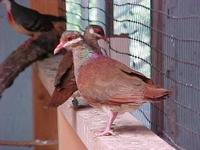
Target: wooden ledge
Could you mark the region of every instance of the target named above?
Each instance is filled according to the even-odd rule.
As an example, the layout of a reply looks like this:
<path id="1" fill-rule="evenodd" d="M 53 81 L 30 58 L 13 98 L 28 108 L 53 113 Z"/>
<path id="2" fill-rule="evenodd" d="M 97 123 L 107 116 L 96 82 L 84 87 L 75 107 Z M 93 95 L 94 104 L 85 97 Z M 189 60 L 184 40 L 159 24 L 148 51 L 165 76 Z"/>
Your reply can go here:
<path id="1" fill-rule="evenodd" d="M 115 136 L 109 136 L 95 137 L 94 132 L 102 129 L 105 125 L 107 117 L 105 113 L 99 110 L 92 108 L 82 108 L 75 111 L 70 105 L 70 101 L 69 101 L 62 105 L 58 109 L 58 114 L 61 113 L 64 117 L 65 121 L 70 124 L 76 133 L 77 133 L 81 140 L 89 150 L 142 150 L 146 149 L 151 150 L 149 149 L 156 150 L 175 150 L 175 149 L 155 134 L 150 130 L 145 127 L 129 113 L 126 113 L 122 115 L 119 115 L 114 123 L 114 130 L 116 134 Z M 53 84 L 56 73 L 56 69 L 59 63 L 60 57 L 55 57 L 53 58 L 49 58 L 42 62 L 38 62 L 36 65 L 38 69 L 38 73 L 41 80 L 44 85 L 51 95 L 54 89 Z M 64 139 L 59 135 L 59 140 L 64 140 L 67 146 L 68 141 Z M 59 132 L 59 133 L 67 135 L 70 133 L 66 131 Z M 66 148 L 59 148 L 63 150 Z M 63 146 L 58 146 L 61 147 Z"/>

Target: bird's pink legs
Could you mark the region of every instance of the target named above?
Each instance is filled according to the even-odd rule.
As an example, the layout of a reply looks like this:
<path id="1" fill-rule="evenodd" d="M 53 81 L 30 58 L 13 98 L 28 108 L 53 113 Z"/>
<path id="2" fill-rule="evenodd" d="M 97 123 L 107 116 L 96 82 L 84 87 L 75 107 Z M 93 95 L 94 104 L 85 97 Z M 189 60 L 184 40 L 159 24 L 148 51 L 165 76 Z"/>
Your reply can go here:
<path id="1" fill-rule="evenodd" d="M 96 136 L 101 136 L 110 135 L 114 135 L 113 131 L 111 130 L 111 126 L 114 120 L 116 119 L 118 112 L 115 112 L 109 111 L 109 119 L 106 126 L 105 130 L 101 132 L 96 134 Z"/>

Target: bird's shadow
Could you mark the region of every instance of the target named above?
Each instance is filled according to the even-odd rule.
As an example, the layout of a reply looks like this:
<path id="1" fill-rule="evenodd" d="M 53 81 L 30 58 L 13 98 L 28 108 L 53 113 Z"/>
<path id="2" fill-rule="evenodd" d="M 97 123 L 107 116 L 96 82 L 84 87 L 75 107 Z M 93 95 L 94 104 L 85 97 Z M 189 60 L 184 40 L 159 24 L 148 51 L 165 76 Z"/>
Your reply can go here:
<path id="1" fill-rule="evenodd" d="M 129 133 L 130 134 L 132 133 L 135 134 L 133 133 L 137 134 L 135 133 L 146 134 L 150 134 L 149 130 L 145 127 L 141 125 L 130 125 L 132 126 L 128 125 L 125 125 L 121 126 L 114 126 L 113 128 L 115 133 L 116 132 L 118 134 L 122 134 L 123 133 L 124 134 Z"/>

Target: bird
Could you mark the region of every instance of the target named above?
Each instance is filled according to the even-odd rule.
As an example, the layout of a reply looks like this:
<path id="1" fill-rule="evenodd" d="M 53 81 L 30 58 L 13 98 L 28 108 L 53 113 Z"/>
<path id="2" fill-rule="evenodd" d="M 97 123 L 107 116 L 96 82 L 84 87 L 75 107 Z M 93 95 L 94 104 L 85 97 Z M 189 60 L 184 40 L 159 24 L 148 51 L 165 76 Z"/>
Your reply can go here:
<path id="1" fill-rule="evenodd" d="M 1 3 L 5 4 L 7 12 L 7 16 L 8 22 L 10 25 L 16 32 L 30 36 L 34 39 L 35 39 L 43 32 L 48 32 L 54 30 L 55 28 L 56 23 L 61 22 L 66 22 L 66 18 L 62 16 L 55 16 L 47 14 L 42 14 L 37 11 L 20 5 L 13 0 L 0 0 L 0 4 Z"/>
<path id="2" fill-rule="evenodd" d="M 104 130 L 95 134 L 98 136 L 112 135 L 114 134 L 111 128 L 113 122 L 119 113 L 129 112 L 137 109 L 143 104 L 147 102 L 157 102 L 170 95 L 170 91 L 166 89 L 157 87 L 152 80 L 141 73 L 136 71 L 122 63 L 116 60 L 104 55 L 99 54 L 88 45 L 86 43 L 82 37 L 79 32 L 64 32 L 62 36 L 65 37 L 61 41 L 65 49 L 72 51 L 74 66 L 74 71 L 76 83 L 81 96 L 93 107 L 102 109 L 104 111 L 108 113 L 108 119 L 107 124 Z M 59 46 L 54 49 L 54 54 L 59 53 L 61 47 Z"/>
<path id="3" fill-rule="evenodd" d="M 55 88 L 53 93 L 49 101 L 49 106 L 56 107 L 64 103 L 74 92 L 78 90 L 76 84 L 73 69 L 74 69 L 73 65 L 72 52 L 70 51 L 65 53 L 58 67 L 57 75 L 56 75 L 54 84 Z M 98 42 L 99 38 L 105 37 L 105 35 L 104 31 L 102 27 L 98 25 L 95 25 L 91 24 L 86 27 L 85 31 L 83 36 L 86 43 L 96 50 L 97 53 L 102 54 L 101 48 L 99 47 Z M 76 98 L 75 100 L 74 98 L 74 104 L 78 104 L 77 103 L 80 98 Z M 62 36 L 60 41 L 64 41 L 63 37 Z M 95 33 L 100 35 L 99 37 L 96 35 L 94 35 Z M 93 34 L 89 33 L 92 32 Z M 62 42 L 61 45 L 59 46 L 62 46 Z"/>

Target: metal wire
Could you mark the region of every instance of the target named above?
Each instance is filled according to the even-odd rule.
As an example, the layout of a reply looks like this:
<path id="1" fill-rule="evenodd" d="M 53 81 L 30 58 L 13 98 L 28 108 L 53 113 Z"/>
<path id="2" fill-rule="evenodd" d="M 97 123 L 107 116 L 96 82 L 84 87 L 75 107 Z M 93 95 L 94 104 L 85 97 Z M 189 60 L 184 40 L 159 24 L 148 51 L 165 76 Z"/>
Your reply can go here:
<path id="1" fill-rule="evenodd" d="M 120 4 L 114 3 L 114 5 L 120 7 L 129 5 L 130 6 L 136 6 L 141 7 L 147 10 L 150 10 L 151 12 L 161 14 L 171 19 L 179 20 L 186 19 L 200 19 L 200 16 L 198 15 L 184 16 L 181 17 L 177 16 L 169 15 L 168 13 L 161 11 L 163 10 L 158 10 L 150 8 L 146 6 L 140 4 L 130 3 L 124 3 Z"/>
<path id="2" fill-rule="evenodd" d="M 175 149 L 183 150 L 185 149 L 181 147 L 175 143 L 173 139 L 169 136 L 168 135 L 168 134 L 163 131 L 159 126 L 151 121 L 146 115 L 142 109 L 139 109 L 139 113 L 140 111 L 141 113 L 144 117 L 151 125 L 155 127 L 162 133 L 166 136 L 167 140 L 171 141 L 170 142 L 170 144 L 171 144 L 175 147 L 177 148 Z"/>
<path id="3" fill-rule="evenodd" d="M 177 24 L 184 21 L 183 25 L 187 23 L 193 24 L 194 21 L 199 21 L 200 17 L 199 15 L 195 14 L 184 16 L 173 15 L 168 11 L 154 9 L 141 3 L 134 3 L 126 1 L 121 1 L 113 0 L 113 7 L 115 7 L 114 12 L 122 10 L 118 15 L 118 17 L 111 15 L 107 17 L 114 22 L 114 27 L 117 26 L 121 29 L 116 34 L 128 34 L 128 38 L 130 43 L 139 45 L 142 47 L 148 47 L 151 51 L 151 53 L 155 53 L 161 55 L 163 58 L 164 66 L 165 68 L 161 70 L 158 66 L 152 64 L 148 57 L 144 57 L 141 53 L 129 53 L 121 51 L 115 49 L 109 44 L 110 51 L 112 51 L 119 55 L 124 56 L 129 56 L 130 58 L 134 58 L 135 63 L 139 68 L 142 66 L 140 63 L 150 66 L 151 70 L 162 76 L 164 81 L 168 88 L 172 87 L 173 95 L 167 100 L 165 105 L 169 104 L 175 107 L 175 113 L 178 120 L 171 117 L 169 111 L 166 109 L 162 110 L 155 105 L 152 106 L 164 115 L 165 124 L 170 122 L 179 130 L 186 132 L 186 134 L 190 134 L 196 138 L 191 140 L 200 139 L 200 127 L 193 128 L 192 122 L 190 123 L 186 122 L 189 114 L 191 114 L 194 119 L 195 117 L 197 124 L 200 119 L 200 103 L 198 99 L 198 95 L 200 94 L 200 84 L 196 82 L 200 74 L 200 61 L 198 61 L 192 57 L 180 57 L 180 53 L 187 55 L 191 49 L 188 48 L 196 48 L 196 49 L 200 48 L 200 39 L 196 37 L 191 34 L 190 37 L 186 34 L 181 34 L 178 36 L 174 33 L 164 29 L 165 30 L 158 29 L 152 26 L 141 18 L 136 17 L 138 16 L 133 17 L 133 11 L 136 9 L 140 9 L 149 13 L 163 16 L 168 22 L 173 21 L 173 25 Z M 167 129 L 163 129 L 149 119 L 149 118 L 141 108 L 139 111 L 150 124 L 159 130 L 161 130 L 161 132 L 168 141 L 178 149 L 185 149 L 182 147 L 197 149 L 198 142 L 196 142 L 196 147 L 191 144 L 184 144 L 187 142 L 177 141 L 178 137 L 173 137 L 171 133 Z M 152 45 L 149 40 L 144 40 L 142 36 L 137 34 L 141 31 L 141 28 L 148 30 L 148 32 L 156 33 L 160 35 L 167 44 L 161 48 L 157 48 L 157 45 Z M 94 10 L 98 11 L 105 14 L 107 11 L 97 6 L 84 6 L 80 3 L 67 0 L 68 5 L 73 4 L 78 6 L 83 9 Z M 87 19 L 80 14 L 76 12 L 69 12 L 67 9 L 67 13 L 79 17 L 79 19 L 84 20 L 89 22 L 96 22 L 105 26 L 106 26 L 105 22 L 101 20 L 90 20 L 90 12 Z M 173 73 L 176 71 L 183 74 L 185 78 L 181 78 Z M 178 95 L 178 93 L 186 90 L 185 97 Z M 192 92 L 194 96 L 193 96 L 191 100 L 188 96 L 187 92 Z M 172 64 L 175 66 L 172 71 L 166 69 Z M 191 70 L 196 76 L 189 78 L 191 72 L 186 70 Z M 85 31 L 81 28 L 81 24 L 78 24 L 80 31 Z M 184 48 L 178 50 L 177 46 L 181 46 L 180 45 Z M 184 28 L 186 31 L 191 30 L 191 33 L 193 29 Z M 128 27 L 133 29 L 130 31 L 126 30 Z M 173 52 L 169 52 L 169 49 L 174 50 Z M 184 119 L 184 121 L 180 122 L 180 119 Z M 187 116 L 183 115 L 183 111 L 185 115 L 187 112 Z M 186 71 L 182 69 L 184 67 Z M 191 103 L 195 104 L 197 105 L 192 105 Z M 132 16 L 130 17 L 130 13 Z M 71 24 L 70 22 L 67 23 Z"/>

